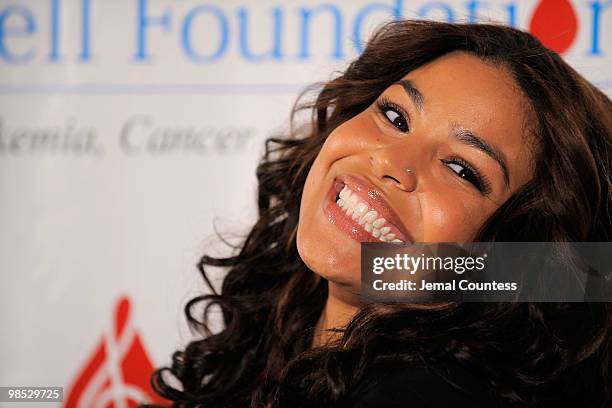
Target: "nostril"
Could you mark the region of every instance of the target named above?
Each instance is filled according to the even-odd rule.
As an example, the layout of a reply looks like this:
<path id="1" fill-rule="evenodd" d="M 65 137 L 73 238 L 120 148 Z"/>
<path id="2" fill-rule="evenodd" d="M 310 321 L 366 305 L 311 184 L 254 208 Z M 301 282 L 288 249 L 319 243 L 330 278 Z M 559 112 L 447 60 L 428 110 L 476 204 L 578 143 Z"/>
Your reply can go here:
<path id="1" fill-rule="evenodd" d="M 391 176 L 387 175 L 385 175 L 384 178 L 389 178 L 395 181 L 396 183 L 401 184 L 401 182 L 397 179 Z"/>
<path id="2" fill-rule="evenodd" d="M 416 187 L 416 180 L 414 175 L 411 171 L 407 173 L 407 176 L 402 176 L 402 181 L 394 177 L 386 174 L 383 178 L 389 187 L 398 188 L 404 191 L 414 191 Z"/>

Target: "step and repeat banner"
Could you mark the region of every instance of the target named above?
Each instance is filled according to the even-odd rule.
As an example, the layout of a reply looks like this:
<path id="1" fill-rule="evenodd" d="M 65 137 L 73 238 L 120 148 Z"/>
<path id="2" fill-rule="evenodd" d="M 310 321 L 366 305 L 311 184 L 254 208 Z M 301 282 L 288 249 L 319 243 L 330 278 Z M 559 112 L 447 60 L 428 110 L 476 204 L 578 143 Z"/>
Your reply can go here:
<path id="1" fill-rule="evenodd" d="M 169 364 L 171 353 L 191 339 L 181 310 L 188 299 L 206 290 L 195 266 L 202 254 L 228 255 L 228 249 L 214 235 L 222 232 L 230 242 L 238 242 L 256 218 L 256 167 L 266 136 L 286 134 L 290 109 L 300 91 L 313 82 L 328 80 L 362 51 L 364 42 L 381 22 L 402 17 L 457 21 L 497 21 L 532 31 L 605 92 L 612 95 L 612 0 L 502 0 L 462 1 L 387 0 L 369 1 L 309 0 L 273 1 L 137 0 L 0 0 L 0 369 L 0 386 L 64 386 L 63 401 L 54 404 L 69 407 L 127 407 L 139 400 L 158 401 L 149 388 L 149 376 L 154 367 Z M 219 284 L 222 271 L 214 271 Z"/>

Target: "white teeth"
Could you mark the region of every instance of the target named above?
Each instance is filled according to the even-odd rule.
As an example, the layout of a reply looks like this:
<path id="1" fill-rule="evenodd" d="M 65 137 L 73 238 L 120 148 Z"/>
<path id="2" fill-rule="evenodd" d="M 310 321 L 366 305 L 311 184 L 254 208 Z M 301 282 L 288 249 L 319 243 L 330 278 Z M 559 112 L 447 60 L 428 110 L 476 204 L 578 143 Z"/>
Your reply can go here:
<path id="1" fill-rule="evenodd" d="M 373 222 L 374 227 L 379 228 L 383 226 L 386 221 L 384 218 L 378 218 L 380 219 L 375 219 L 377 220 Z"/>
<path id="2" fill-rule="evenodd" d="M 341 191 L 339 195 L 343 200 L 346 200 L 347 198 L 347 194 L 351 193 L 347 186 L 344 186 L 344 187 Z"/>
<path id="3" fill-rule="evenodd" d="M 359 215 L 357 216 L 360 217 L 361 217 L 367 212 L 368 208 L 367 204 L 361 202 L 356 206 L 355 210 L 355 214 Z"/>
<path id="4" fill-rule="evenodd" d="M 365 201 L 361 201 L 358 195 L 353 192 L 345 185 L 339 193 L 339 198 L 336 203 L 343 211 L 346 215 L 356 221 L 368 232 L 383 242 L 405 243 L 402 240 L 396 239 L 396 234 L 390 233 L 391 227 L 388 226 L 382 227 L 387 221 L 383 217 L 379 218 L 378 212 L 372 209 L 369 209 L 368 205 Z"/>
<path id="5" fill-rule="evenodd" d="M 374 222 L 374 226 L 376 227 L 376 223 L 374 221 L 378 215 L 377 211 L 373 210 L 369 210 L 365 215 L 364 218 L 367 222 L 372 223 Z"/>

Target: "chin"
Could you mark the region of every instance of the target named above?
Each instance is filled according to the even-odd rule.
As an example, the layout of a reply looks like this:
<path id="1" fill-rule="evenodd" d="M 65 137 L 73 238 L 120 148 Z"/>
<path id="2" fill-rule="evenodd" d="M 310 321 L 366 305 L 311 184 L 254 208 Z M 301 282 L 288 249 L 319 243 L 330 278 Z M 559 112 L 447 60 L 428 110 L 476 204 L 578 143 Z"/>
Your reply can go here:
<path id="1" fill-rule="evenodd" d="M 321 238 L 324 234 L 317 234 L 311 230 L 312 225 L 306 227 L 298 226 L 298 230 L 296 238 L 297 250 L 302 260 L 310 270 L 325 279 L 338 285 L 354 287 L 357 291 L 360 286 L 361 279 L 360 272 L 360 252 L 348 251 L 346 247 L 342 248 L 342 244 L 337 241 Z"/>

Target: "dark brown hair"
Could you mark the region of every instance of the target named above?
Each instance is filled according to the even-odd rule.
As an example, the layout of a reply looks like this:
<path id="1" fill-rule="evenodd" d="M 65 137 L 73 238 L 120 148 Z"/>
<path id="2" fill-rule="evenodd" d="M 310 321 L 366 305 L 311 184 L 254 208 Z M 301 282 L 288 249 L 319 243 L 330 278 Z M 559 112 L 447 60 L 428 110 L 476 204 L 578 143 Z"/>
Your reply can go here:
<path id="1" fill-rule="evenodd" d="M 313 102 L 297 105 L 293 112 L 312 111 L 312 122 L 306 135 L 267 139 L 265 155 L 257 169 L 259 218 L 233 256 L 222 258 L 203 256 L 198 266 L 204 279 L 214 291 L 205 269 L 207 265 L 229 268 L 220 292 L 196 297 L 185 306 L 189 326 L 204 336 L 174 353 L 171 366 L 156 370 L 151 381 L 156 391 L 179 406 L 223 407 L 338 406 L 371 369 L 421 363 L 444 366 L 450 360 L 482 379 L 483 391 L 492 393 L 506 406 L 549 406 L 568 405 L 597 407 L 610 403 L 612 316 L 609 303 L 453 303 L 427 308 L 406 304 L 368 304 L 351 320 L 336 343 L 311 349 L 313 330 L 327 298 L 327 282 L 304 266 L 296 248 L 296 235 L 302 191 L 306 176 L 326 137 L 339 125 L 367 108 L 386 88 L 416 68 L 452 51 L 464 51 L 507 69 L 528 100 L 533 118 L 531 129 L 536 139 L 537 151 L 534 178 L 516 192 L 482 226 L 477 241 L 611 241 L 611 181 L 612 103 L 608 98 L 530 34 L 504 26 L 488 24 L 457 24 L 402 20 L 383 25 L 370 40 L 364 52 L 338 77 L 324 84 Z M 222 310 L 224 329 L 213 334 L 208 325 L 208 313 L 216 307 Z"/>

